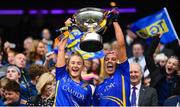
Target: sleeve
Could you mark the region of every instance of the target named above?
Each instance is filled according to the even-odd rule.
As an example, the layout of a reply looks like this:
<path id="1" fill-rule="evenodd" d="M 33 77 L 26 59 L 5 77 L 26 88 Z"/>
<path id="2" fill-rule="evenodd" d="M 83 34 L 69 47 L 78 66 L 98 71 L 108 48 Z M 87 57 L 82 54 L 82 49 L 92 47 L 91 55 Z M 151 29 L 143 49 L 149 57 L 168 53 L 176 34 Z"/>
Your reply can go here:
<path id="1" fill-rule="evenodd" d="M 149 48 L 148 47 L 147 52 L 145 56 L 145 59 L 147 67 L 151 75 L 153 72 L 153 70 L 154 72 L 156 68 L 157 68 L 154 61 L 153 55 L 159 43 L 160 39 L 159 37 L 154 37 L 154 39 L 153 39 L 151 44 Z"/>
<path id="2" fill-rule="evenodd" d="M 59 80 L 63 77 L 68 74 L 66 69 L 66 65 L 62 66 L 64 67 L 56 67 L 56 80 Z"/>
<path id="3" fill-rule="evenodd" d="M 129 78 L 130 80 L 130 73 L 129 69 L 130 71 L 129 67 L 129 63 L 127 59 L 126 61 L 120 64 L 118 64 L 117 72 L 120 72 L 118 74 L 120 75 L 121 74 L 125 77 Z"/>

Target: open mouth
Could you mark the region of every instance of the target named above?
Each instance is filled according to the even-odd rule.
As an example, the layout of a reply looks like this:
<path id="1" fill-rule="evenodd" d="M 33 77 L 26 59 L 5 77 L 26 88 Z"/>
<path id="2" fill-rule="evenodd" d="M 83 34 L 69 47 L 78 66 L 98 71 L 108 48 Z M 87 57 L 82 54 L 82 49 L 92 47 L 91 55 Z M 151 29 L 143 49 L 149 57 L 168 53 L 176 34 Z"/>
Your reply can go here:
<path id="1" fill-rule="evenodd" d="M 107 67 L 108 71 L 112 71 L 113 69 L 113 64 L 108 64 Z"/>
<path id="2" fill-rule="evenodd" d="M 73 73 L 74 72 L 78 72 L 80 70 L 77 68 L 72 68 Z"/>
<path id="3" fill-rule="evenodd" d="M 172 68 L 168 68 L 168 71 L 172 71 Z"/>

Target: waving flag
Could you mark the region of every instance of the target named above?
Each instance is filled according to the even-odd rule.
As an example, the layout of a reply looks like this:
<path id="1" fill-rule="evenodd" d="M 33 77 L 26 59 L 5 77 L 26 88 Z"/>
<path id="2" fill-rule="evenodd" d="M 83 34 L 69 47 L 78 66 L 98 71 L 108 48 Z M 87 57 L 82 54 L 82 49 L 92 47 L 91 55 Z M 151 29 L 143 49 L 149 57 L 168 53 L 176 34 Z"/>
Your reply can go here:
<path id="1" fill-rule="evenodd" d="M 167 10 L 166 8 L 161 9 L 163 10 L 158 11 L 158 12 L 146 17 L 139 20 L 134 23 L 130 26 L 130 29 L 138 35 L 143 38 L 148 38 L 152 36 L 154 36 L 159 33 L 163 35 L 162 36 L 160 42 L 164 44 L 170 43 L 171 42 L 177 39 L 179 39 L 172 23 Z"/>
<path id="2" fill-rule="evenodd" d="M 70 31 L 66 30 L 68 31 L 63 32 L 63 34 L 62 34 L 56 38 L 55 37 L 54 48 L 56 54 L 57 52 L 57 45 L 59 42 L 63 37 L 68 37 L 67 46 L 66 47 L 66 51 L 71 52 L 69 53 L 74 52 L 75 52 L 75 47 L 77 47 L 80 42 L 81 37 L 83 36 L 84 32 L 81 32 L 79 29 L 75 28 Z"/>
<path id="3" fill-rule="evenodd" d="M 68 54 L 71 54 L 73 52 L 78 52 L 83 58 L 84 59 L 92 60 L 93 59 L 98 58 L 98 59 L 103 57 L 105 56 L 105 52 L 104 54 L 103 50 L 96 52 L 86 52 L 80 49 L 79 46 L 80 42 L 80 38 L 83 36 L 84 32 L 81 32 L 81 31 L 77 29 L 73 29 L 71 32 L 67 31 L 63 33 L 63 36 L 68 37 L 67 45 L 66 46 L 66 52 L 67 50 Z M 57 37 L 55 40 L 54 49 L 54 53 L 58 54 L 56 53 L 58 53 L 58 48 L 56 47 L 60 40 L 60 37 Z"/>

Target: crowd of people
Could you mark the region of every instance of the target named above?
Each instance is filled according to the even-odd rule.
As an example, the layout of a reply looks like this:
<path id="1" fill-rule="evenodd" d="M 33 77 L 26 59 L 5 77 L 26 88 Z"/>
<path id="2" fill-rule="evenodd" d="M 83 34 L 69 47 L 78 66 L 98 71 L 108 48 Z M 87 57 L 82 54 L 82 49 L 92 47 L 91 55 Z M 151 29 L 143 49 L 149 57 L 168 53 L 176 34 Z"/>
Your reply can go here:
<path id="1" fill-rule="evenodd" d="M 55 105 L 58 106 L 164 106 L 176 106 L 180 105 L 180 50 L 180 41 L 178 40 L 168 44 L 164 45 L 160 43 L 161 33 L 153 37 L 151 44 L 146 44 L 146 41 L 132 32 L 128 27 L 124 34 L 117 20 L 115 18 L 112 23 L 115 33 L 116 40 L 110 43 L 104 43 L 104 49 L 105 56 L 100 59 L 95 58 L 91 60 L 84 59 L 79 53 L 75 52 L 70 55 L 67 55 L 65 50 L 68 38 L 62 38 L 57 45 L 58 47 L 58 52 L 56 55 L 53 51 L 53 40 L 51 40 L 51 32 L 47 29 L 42 29 L 42 40 L 36 40 L 31 37 L 27 37 L 24 41 L 24 51 L 19 53 L 15 51 L 16 44 L 11 43 L 7 41 L 3 44 L 1 44 L 0 63 L 0 105 L 11 106 L 51 106 Z"/>

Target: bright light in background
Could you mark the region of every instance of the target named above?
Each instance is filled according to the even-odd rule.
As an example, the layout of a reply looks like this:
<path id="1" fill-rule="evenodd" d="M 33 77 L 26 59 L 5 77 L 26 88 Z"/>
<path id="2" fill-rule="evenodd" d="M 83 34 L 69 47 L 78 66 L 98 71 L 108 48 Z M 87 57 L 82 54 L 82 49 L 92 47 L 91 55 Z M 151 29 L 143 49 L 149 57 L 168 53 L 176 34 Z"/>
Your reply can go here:
<path id="1" fill-rule="evenodd" d="M 68 10 L 60 9 L 53 9 L 49 10 L 45 9 L 40 10 L 36 9 L 29 9 L 28 14 L 31 15 L 41 14 L 44 15 L 50 14 L 54 15 L 69 14 L 73 14 L 79 9 L 66 9 Z M 22 15 L 26 12 L 23 10 L 14 10 L 10 9 L 12 10 L 0 10 L 0 15 Z M 119 12 L 122 13 L 136 13 L 137 11 L 137 9 L 135 8 L 119 8 Z M 104 10 L 111 10 L 111 8 L 104 8 Z"/>
<path id="2" fill-rule="evenodd" d="M 110 6 L 115 7 L 116 6 L 116 2 L 110 2 Z"/>

